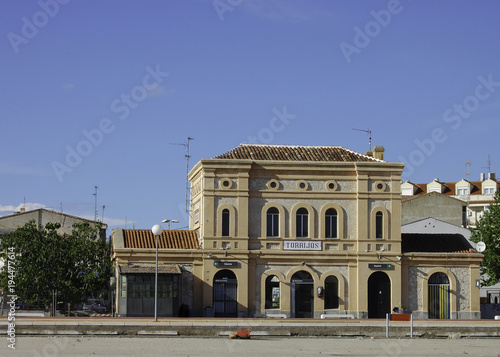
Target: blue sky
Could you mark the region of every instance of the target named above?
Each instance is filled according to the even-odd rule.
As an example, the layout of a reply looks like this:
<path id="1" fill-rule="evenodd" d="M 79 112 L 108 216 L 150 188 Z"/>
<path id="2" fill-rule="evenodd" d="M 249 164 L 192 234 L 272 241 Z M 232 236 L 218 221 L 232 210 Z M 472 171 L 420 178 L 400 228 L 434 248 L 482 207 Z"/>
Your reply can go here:
<path id="1" fill-rule="evenodd" d="M 185 203 L 186 151 L 184 145 L 190 136 L 190 168 L 201 159 L 213 157 L 246 142 L 267 144 L 338 145 L 363 153 L 369 149 L 368 133 L 352 129 L 372 130 L 372 146 L 384 145 L 387 160 L 407 163 L 403 178 L 418 183 L 438 178 L 443 181 L 478 180 L 480 172 L 486 172 L 490 153 L 492 172 L 500 173 L 497 145 L 500 125 L 500 36 L 500 1 L 354 1 L 184 0 L 174 1 L 86 0 L 1 1 L 0 6 L 1 95 L 2 123 L 0 134 L 0 215 L 7 215 L 25 205 L 27 209 L 44 207 L 84 217 L 94 217 L 96 185 L 98 213 L 110 227 L 149 228 L 164 219 L 179 219 L 171 228 L 186 228 Z"/>

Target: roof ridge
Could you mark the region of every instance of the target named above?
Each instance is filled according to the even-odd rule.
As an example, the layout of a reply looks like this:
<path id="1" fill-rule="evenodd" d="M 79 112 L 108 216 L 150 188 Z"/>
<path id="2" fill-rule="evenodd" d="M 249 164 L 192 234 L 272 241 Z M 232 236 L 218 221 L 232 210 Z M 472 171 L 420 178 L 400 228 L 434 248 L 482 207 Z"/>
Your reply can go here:
<path id="1" fill-rule="evenodd" d="M 243 143 L 238 146 L 212 158 L 213 159 L 235 159 L 258 160 L 306 161 L 328 161 L 351 162 L 361 161 L 384 162 L 386 161 L 364 154 L 355 151 L 338 145 L 296 145 L 274 144 L 257 144 Z"/>

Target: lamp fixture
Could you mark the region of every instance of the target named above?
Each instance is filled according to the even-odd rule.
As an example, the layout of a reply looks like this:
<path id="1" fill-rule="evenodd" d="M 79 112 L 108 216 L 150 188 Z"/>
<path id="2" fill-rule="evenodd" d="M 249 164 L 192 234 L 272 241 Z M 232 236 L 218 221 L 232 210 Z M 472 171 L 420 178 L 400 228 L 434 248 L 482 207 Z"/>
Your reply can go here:
<path id="1" fill-rule="evenodd" d="M 224 257 L 227 257 L 227 250 L 231 249 L 230 245 L 226 245 L 226 246 L 221 248 L 221 250 L 224 250 Z"/>
<path id="2" fill-rule="evenodd" d="M 387 248 L 382 248 L 378 255 L 378 259 L 381 260 L 382 254 L 384 251 L 387 251 Z"/>
<path id="3" fill-rule="evenodd" d="M 173 223 L 179 223 L 179 220 L 173 219 L 165 219 L 161 221 L 163 222 L 161 223 L 168 223 L 168 228 L 170 231 L 170 224 Z"/>

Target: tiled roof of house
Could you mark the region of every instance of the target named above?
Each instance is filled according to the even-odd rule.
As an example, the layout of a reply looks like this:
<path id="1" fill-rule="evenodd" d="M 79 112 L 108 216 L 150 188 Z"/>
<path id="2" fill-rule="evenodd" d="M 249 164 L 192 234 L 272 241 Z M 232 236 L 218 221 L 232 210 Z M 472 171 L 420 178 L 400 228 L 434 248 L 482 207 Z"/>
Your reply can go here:
<path id="1" fill-rule="evenodd" d="M 402 243 L 402 253 L 409 253 L 421 252 L 434 253 L 467 253 L 471 252 L 472 247 L 465 237 L 461 234 L 443 233 L 430 234 L 428 233 L 401 233 Z"/>
<path id="2" fill-rule="evenodd" d="M 452 196 L 456 195 L 456 186 L 457 182 L 439 182 L 444 188 L 442 194 Z M 471 188 L 470 195 L 481 195 L 482 193 L 481 186 L 482 188 L 482 181 L 470 181 L 464 180 L 473 186 Z M 417 187 L 415 195 L 420 195 L 428 193 L 427 190 L 427 183 L 414 183 L 407 181 L 411 184 Z"/>
<path id="3" fill-rule="evenodd" d="M 268 145 L 246 144 L 240 144 L 239 146 L 223 154 L 213 157 L 216 159 L 230 159 L 253 160 L 297 161 L 336 162 L 355 162 L 359 161 L 372 162 L 384 162 L 382 160 L 366 155 L 338 146 L 309 146 L 287 145 Z"/>
<path id="4" fill-rule="evenodd" d="M 158 245 L 159 249 L 195 249 L 199 248 L 197 233 L 193 230 L 164 230 L 158 240 Z M 154 235 L 150 229 L 123 229 L 124 243 L 124 248 L 156 248 L 156 240 Z"/>
<path id="5" fill-rule="evenodd" d="M 138 263 L 135 264 L 131 263 L 125 265 L 119 265 L 120 273 L 123 274 L 154 274 L 156 271 L 156 264 Z M 167 264 L 163 263 L 158 265 L 158 272 L 166 274 L 183 274 L 178 264 Z"/>

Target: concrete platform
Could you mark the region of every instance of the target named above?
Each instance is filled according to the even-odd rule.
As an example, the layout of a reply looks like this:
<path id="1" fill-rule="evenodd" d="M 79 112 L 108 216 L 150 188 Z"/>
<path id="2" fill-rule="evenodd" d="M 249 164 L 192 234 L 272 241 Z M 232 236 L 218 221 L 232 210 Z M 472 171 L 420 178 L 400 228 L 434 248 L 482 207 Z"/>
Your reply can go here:
<path id="1" fill-rule="evenodd" d="M 211 337 L 222 336 L 240 330 L 251 330 L 253 334 L 264 336 L 321 336 L 344 337 L 386 337 L 386 321 L 379 319 L 330 319 L 326 320 L 316 319 L 282 319 L 278 318 L 240 319 L 198 318 L 161 318 L 155 322 L 153 318 L 74 317 L 68 318 L 36 317 L 16 317 L 15 322 L 15 336 L 26 335 L 52 336 L 63 335 L 74 335 L 145 336 L 188 336 Z M 414 320 L 413 334 L 417 338 L 500 338 L 500 320 Z M 402 321 L 390 321 L 389 337 L 401 338 L 410 336 L 410 326 L 408 322 Z M 0 322 L 0 330 L 8 331 L 8 320 L 3 318 Z"/>

